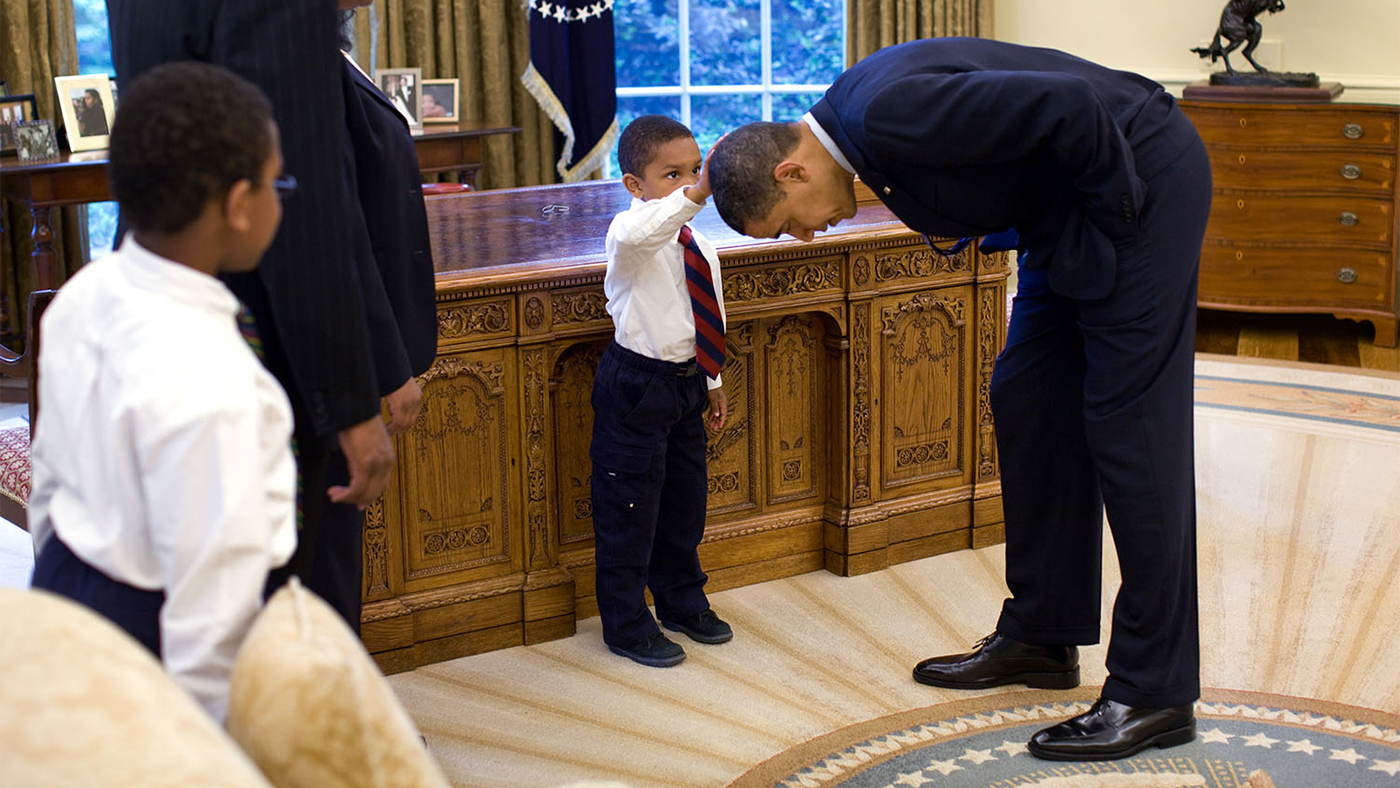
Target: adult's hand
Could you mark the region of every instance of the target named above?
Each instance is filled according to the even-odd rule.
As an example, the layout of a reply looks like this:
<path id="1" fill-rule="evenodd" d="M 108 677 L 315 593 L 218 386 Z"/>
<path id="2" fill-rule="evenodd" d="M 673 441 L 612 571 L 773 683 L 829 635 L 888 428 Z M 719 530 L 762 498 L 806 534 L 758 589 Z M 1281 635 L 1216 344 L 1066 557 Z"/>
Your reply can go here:
<path id="1" fill-rule="evenodd" d="M 421 388 L 416 378 L 410 377 L 403 385 L 385 398 L 390 418 L 386 428 L 389 436 L 396 436 L 410 429 L 421 413 L 423 396 Z"/>
<path id="2" fill-rule="evenodd" d="M 392 444 L 382 418 L 377 414 L 372 418 L 341 431 L 338 435 L 339 444 L 346 457 L 349 474 L 348 485 L 333 485 L 326 490 L 332 501 L 338 503 L 352 503 L 362 510 L 379 497 L 389 485 L 395 457 Z"/>

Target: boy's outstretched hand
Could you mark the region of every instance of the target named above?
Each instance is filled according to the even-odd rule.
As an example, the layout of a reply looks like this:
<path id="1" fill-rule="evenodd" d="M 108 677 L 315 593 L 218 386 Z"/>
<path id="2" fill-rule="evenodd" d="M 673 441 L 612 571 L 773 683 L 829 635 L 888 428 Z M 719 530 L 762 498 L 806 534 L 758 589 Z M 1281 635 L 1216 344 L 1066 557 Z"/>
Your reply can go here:
<path id="1" fill-rule="evenodd" d="M 709 406 L 706 415 L 706 424 L 709 429 L 716 432 L 722 429 L 727 419 L 728 411 L 727 398 L 722 388 L 709 389 Z"/>
<path id="2" fill-rule="evenodd" d="M 686 196 L 696 203 L 703 205 L 711 194 L 708 175 L 710 158 L 714 150 L 727 135 L 727 133 L 719 138 L 706 154 L 703 161 L 697 183 L 688 187 L 685 191 Z"/>

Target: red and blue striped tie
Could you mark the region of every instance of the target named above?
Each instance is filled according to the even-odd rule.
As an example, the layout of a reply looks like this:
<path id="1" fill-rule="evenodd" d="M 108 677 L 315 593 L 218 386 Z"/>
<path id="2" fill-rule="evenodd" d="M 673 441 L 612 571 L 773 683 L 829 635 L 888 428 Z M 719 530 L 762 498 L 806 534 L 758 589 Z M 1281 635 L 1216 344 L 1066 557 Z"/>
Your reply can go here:
<path id="1" fill-rule="evenodd" d="M 690 293 L 696 331 L 696 358 L 699 366 L 710 379 L 718 378 L 726 356 L 725 328 L 716 297 L 711 269 L 689 227 L 683 225 L 678 239 L 683 247 L 687 288 Z"/>

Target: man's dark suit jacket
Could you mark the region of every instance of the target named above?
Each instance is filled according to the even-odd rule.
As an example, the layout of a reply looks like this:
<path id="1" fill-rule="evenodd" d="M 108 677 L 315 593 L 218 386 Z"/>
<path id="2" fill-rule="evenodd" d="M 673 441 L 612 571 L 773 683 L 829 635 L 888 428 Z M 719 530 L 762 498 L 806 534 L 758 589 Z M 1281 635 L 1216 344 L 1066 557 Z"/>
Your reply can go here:
<path id="1" fill-rule="evenodd" d="M 325 0 L 107 0 L 114 62 L 121 87 L 148 69 L 165 62 L 194 59 L 223 66 L 257 84 L 269 97 L 279 127 L 286 171 L 299 180 L 299 190 L 284 202 L 284 217 L 278 235 L 256 272 L 225 278 L 231 289 L 254 312 L 267 354 L 267 365 L 287 390 L 296 412 L 298 436 L 305 451 L 311 438 L 323 440 L 378 413 L 380 392 L 373 363 L 364 299 L 353 256 L 349 195 L 345 187 L 345 117 L 336 1 Z"/>
<path id="2" fill-rule="evenodd" d="M 1047 268 L 1052 288 L 1076 299 L 1107 296 L 1114 284 L 1115 244 L 1134 240 L 1147 179 L 1175 159 L 1196 134 L 1160 86 L 1144 77 L 1099 66 L 1061 52 L 979 39 L 941 38 L 920 40 L 881 49 L 844 72 L 811 111 L 866 183 L 909 227 L 932 236 L 961 237 L 987 235 L 1014 228 L 1019 232 L 1027 266 Z"/>
<path id="3" fill-rule="evenodd" d="M 365 297 L 380 394 L 389 395 L 411 377 L 426 372 L 435 357 L 437 332 L 433 266 L 427 220 L 415 147 L 406 120 L 374 83 L 347 60 L 342 58 L 342 77 L 346 109 L 347 155 L 346 170 L 348 187 L 359 209 L 352 219 L 361 225 L 354 229 L 360 239 L 355 245 Z"/>

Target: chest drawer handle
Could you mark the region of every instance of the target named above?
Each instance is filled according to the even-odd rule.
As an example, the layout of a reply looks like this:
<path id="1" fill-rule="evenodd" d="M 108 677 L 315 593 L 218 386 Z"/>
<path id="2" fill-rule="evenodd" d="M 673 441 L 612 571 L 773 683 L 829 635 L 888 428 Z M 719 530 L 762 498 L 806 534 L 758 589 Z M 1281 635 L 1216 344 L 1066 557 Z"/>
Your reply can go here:
<path id="1" fill-rule="evenodd" d="M 1354 212 L 1344 211 L 1340 215 L 1339 220 L 1342 225 L 1349 227 L 1356 226 L 1358 223 L 1358 217 Z"/>
<path id="2" fill-rule="evenodd" d="M 1343 267 L 1338 269 L 1335 275 L 1337 280 L 1344 284 L 1351 284 L 1356 282 L 1358 277 L 1356 271 L 1349 267 Z"/>
<path id="3" fill-rule="evenodd" d="M 1362 138 L 1364 134 L 1364 129 L 1360 124 L 1354 123 L 1347 123 L 1344 127 L 1343 132 L 1344 136 L 1348 139 L 1354 140 Z"/>
<path id="4" fill-rule="evenodd" d="M 1346 164 L 1341 168 L 1340 173 L 1343 178 L 1349 180 L 1355 180 L 1361 178 L 1361 169 L 1358 165 L 1352 164 Z"/>

